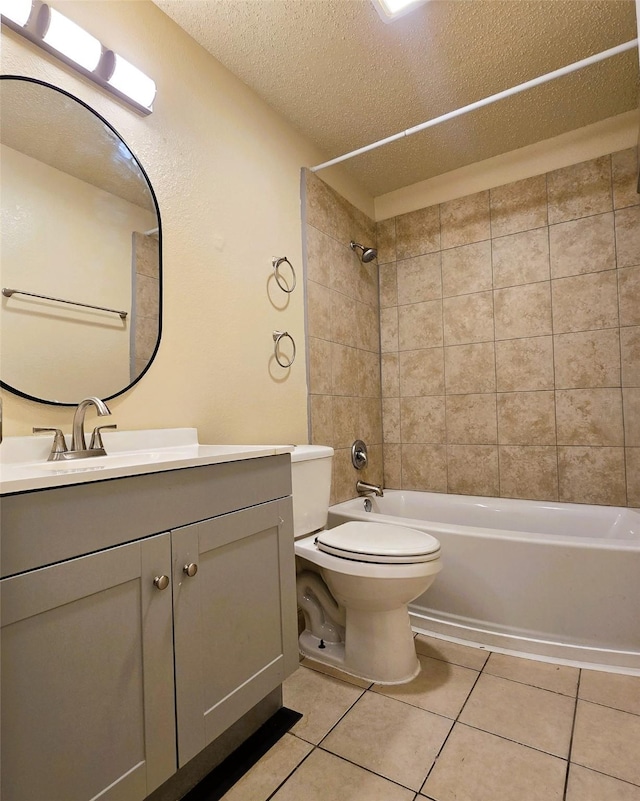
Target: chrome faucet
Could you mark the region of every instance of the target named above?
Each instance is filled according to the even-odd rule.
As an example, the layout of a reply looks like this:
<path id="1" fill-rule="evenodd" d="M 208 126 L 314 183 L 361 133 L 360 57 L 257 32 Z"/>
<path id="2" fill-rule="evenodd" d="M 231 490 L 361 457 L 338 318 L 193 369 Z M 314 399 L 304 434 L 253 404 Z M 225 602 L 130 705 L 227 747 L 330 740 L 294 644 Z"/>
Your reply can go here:
<path id="1" fill-rule="evenodd" d="M 95 405 L 98 415 L 103 416 L 111 414 L 110 410 L 102 400 L 97 397 L 89 397 L 82 400 L 78 405 L 74 414 L 72 426 L 72 437 L 71 452 L 87 452 L 82 454 L 86 456 L 93 455 L 105 455 L 98 452 L 98 449 L 93 449 L 94 452 L 88 453 L 86 443 L 84 429 L 84 422 L 86 411 L 90 405 Z"/>
<path id="2" fill-rule="evenodd" d="M 359 494 L 374 493 L 378 497 L 383 497 L 384 494 L 381 486 L 368 483 L 358 480 L 356 487 Z"/>

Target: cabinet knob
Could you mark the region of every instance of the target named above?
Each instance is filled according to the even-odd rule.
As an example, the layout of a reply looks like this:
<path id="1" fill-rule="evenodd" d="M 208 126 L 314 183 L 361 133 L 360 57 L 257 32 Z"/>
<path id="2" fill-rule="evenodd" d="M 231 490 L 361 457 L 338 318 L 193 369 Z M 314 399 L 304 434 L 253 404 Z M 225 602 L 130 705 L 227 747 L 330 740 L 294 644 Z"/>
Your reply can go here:
<path id="1" fill-rule="evenodd" d="M 167 588 L 169 584 L 169 577 L 166 575 L 162 575 L 160 576 L 156 576 L 153 581 L 154 586 L 158 589 L 163 590 Z"/>
<path id="2" fill-rule="evenodd" d="M 195 576 L 198 570 L 198 565 L 195 563 L 184 564 L 183 571 L 187 576 L 191 577 Z"/>

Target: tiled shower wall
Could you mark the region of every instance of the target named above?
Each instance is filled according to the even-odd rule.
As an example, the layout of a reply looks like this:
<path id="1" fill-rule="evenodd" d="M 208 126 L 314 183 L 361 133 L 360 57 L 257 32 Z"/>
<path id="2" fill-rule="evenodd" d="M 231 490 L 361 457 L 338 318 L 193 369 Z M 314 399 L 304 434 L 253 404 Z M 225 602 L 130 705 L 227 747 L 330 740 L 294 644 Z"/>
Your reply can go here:
<path id="1" fill-rule="evenodd" d="M 601 504 L 640 506 L 640 196 L 636 191 L 638 168 L 635 148 L 378 222 L 385 487 Z"/>
<path id="2" fill-rule="evenodd" d="M 383 474 L 378 289 L 378 269 L 376 261 L 364 265 L 348 245 L 352 239 L 367 246 L 375 243 L 375 224 L 313 174 L 305 171 L 305 206 L 307 325 L 311 443 L 334 446 L 332 503 L 357 496 L 355 485 L 358 478 L 381 485 Z M 369 447 L 370 465 L 361 472 L 352 467 L 350 449 L 355 439 L 363 439 Z"/>

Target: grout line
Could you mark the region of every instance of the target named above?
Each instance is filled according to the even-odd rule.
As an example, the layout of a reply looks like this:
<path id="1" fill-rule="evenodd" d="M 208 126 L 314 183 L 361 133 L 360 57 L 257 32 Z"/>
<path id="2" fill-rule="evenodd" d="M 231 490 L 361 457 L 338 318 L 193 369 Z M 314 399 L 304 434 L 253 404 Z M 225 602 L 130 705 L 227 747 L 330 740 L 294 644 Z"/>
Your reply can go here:
<path id="1" fill-rule="evenodd" d="M 582 677 L 582 670 L 579 669 L 578 683 L 576 689 L 576 695 L 571 729 L 567 759 L 567 764 L 563 794 L 563 801 L 565 801 L 568 788 L 569 776 L 571 765 L 571 759 L 575 729 L 579 696 L 580 688 L 580 684 Z"/>

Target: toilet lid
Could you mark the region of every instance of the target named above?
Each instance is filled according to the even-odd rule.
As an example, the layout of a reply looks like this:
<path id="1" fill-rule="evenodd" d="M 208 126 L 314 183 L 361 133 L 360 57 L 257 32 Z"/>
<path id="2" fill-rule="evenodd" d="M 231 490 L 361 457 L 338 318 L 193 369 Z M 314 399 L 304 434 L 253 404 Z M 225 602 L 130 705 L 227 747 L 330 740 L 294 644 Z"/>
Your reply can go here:
<path id="1" fill-rule="evenodd" d="M 438 540 L 425 532 L 398 525 L 351 521 L 328 530 L 321 531 L 316 538 L 316 543 L 319 550 L 340 557 L 353 560 L 380 563 L 401 563 L 406 564 L 430 561 L 440 557 L 440 544 Z"/>

